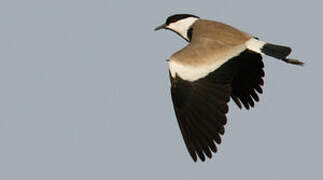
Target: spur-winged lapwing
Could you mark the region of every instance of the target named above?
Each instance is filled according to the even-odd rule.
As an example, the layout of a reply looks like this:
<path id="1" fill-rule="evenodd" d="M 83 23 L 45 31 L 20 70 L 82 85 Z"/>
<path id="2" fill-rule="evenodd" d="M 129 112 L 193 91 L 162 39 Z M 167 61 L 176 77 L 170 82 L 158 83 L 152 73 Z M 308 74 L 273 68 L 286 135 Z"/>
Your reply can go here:
<path id="1" fill-rule="evenodd" d="M 243 106 L 247 109 L 254 106 L 255 102 L 259 101 L 258 94 L 263 92 L 261 87 L 264 83 L 263 79 L 264 75 L 262 55 L 268 55 L 291 64 L 302 65 L 304 64 L 298 60 L 286 58 L 292 52 L 290 47 L 283 46 L 267 43 L 256 38 L 249 34 L 228 25 L 215 21 L 205 20 L 190 14 L 176 14 L 167 18 L 166 23 L 156 28 L 155 30 L 166 29 L 173 31 L 186 40 L 189 44 L 185 47 L 172 55 L 169 59 L 169 67 L 171 86 L 171 95 L 178 123 L 187 148 L 194 161 L 197 161 L 198 156 L 203 162 L 206 156 L 212 158 L 212 152 L 218 151 L 215 143 L 221 144 L 221 136 L 225 131 L 224 126 L 227 121 L 226 115 L 228 108 L 227 104 L 231 97 L 236 104 L 241 108 Z"/>

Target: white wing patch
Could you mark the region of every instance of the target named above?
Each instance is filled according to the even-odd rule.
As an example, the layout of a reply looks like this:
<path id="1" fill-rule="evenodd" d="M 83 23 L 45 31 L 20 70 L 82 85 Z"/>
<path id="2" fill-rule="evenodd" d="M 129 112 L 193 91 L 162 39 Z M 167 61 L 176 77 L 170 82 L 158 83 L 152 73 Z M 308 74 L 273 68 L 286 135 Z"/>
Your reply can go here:
<path id="1" fill-rule="evenodd" d="M 194 65 L 190 64 L 184 64 L 179 61 L 180 60 L 175 60 L 171 58 L 169 62 L 169 67 L 171 74 L 171 76 L 175 78 L 176 74 L 177 75 L 184 80 L 191 81 L 195 81 L 202 78 L 206 76 L 217 69 L 226 62 L 232 58 L 239 55 L 242 52 L 247 48 L 243 45 L 241 46 L 234 47 L 229 51 L 220 57 L 222 58 L 220 59 L 219 60 L 218 55 L 215 54 L 214 61 L 212 61 L 212 56 L 208 57 L 208 58 L 210 62 L 208 63 L 198 65 L 198 64 Z"/>

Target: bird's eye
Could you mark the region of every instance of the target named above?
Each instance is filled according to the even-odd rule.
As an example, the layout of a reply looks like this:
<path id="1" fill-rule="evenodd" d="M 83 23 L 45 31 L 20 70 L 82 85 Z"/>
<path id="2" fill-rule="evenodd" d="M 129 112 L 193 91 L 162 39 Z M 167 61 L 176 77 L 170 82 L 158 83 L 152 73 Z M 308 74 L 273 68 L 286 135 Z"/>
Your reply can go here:
<path id="1" fill-rule="evenodd" d="M 177 21 L 177 19 L 172 19 L 171 22 L 173 23 Z"/>

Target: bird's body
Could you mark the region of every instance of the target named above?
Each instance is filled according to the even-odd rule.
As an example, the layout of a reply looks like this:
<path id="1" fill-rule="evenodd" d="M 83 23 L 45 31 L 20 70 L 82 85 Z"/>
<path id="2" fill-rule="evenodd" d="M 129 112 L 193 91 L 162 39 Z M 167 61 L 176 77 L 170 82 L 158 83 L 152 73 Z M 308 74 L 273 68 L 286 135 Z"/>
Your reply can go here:
<path id="1" fill-rule="evenodd" d="M 171 83 L 171 93 L 175 111 L 184 140 L 188 150 L 194 161 L 196 161 L 198 156 L 204 162 L 205 156 L 212 157 L 211 151 L 215 152 L 218 150 L 214 143 L 221 144 L 221 139 L 220 135 L 224 135 L 224 126 L 227 121 L 225 114 L 229 111 L 227 104 L 231 97 L 238 106 L 242 108 L 241 102 L 247 109 L 254 106 L 254 102 L 259 100 L 258 93 L 262 93 L 262 89 L 264 73 L 263 68 L 262 55 L 264 54 L 275 57 L 289 63 L 298 64 L 302 64 L 299 61 L 285 58 L 290 54 L 291 50 L 289 47 L 275 45 L 263 42 L 249 34 L 239 30 L 233 27 L 220 22 L 200 19 L 199 17 L 188 14 L 178 14 L 169 17 L 164 25 L 160 26 L 156 30 L 164 28 L 175 32 L 190 43 L 187 46 L 172 55 L 169 59 L 169 67 Z"/>

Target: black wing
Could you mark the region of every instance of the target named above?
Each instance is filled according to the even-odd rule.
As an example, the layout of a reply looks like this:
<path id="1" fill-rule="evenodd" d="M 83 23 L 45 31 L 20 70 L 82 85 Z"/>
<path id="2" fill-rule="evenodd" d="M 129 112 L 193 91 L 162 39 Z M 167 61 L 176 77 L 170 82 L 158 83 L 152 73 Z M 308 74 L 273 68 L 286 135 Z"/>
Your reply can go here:
<path id="1" fill-rule="evenodd" d="M 240 54 L 238 61 L 236 62 L 238 67 L 237 69 L 237 73 L 233 80 L 232 85 L 232 92 L 231 96 L 235 103 L 241 108 L 242 108 L 241 102 L 247 110 L 251 107 L 249 106 L 254 107 L 255 103 L 259 101 L 259 97 L 256 92 L 261 94 L 263 91 L 261 87 L 264 83 L 263 78 L 265 74 L 263 70 L 264 66 L 261 55 L 257 53 L 247 50 Z"/>
<path id="2" fill-rule="evenodd" d="M 183 80 L 177 75 L 175 79 L 171 77 L 171 93 L 174 107 L 178 122 L 187 148 L 194 161 L 197 161 L 197 154 L 203 162 L 206 154 L 209 158 L 213 157 L 211 151 L 216 152 L 217 150 L 215 143 L 221 144 L 221 137 L 219 136 L 224 134 L 224 126 L 227 121 L 226 114 L 228 111 L 228 107 L 227 103 L 230 99 L 231 92 L 231 88 L 230 84 L 236 71 L 236 64 L 234 59 L 226 63 L 216 70 L 203 78 L 192 82 Z"/>
<path id="3" fill-rule="evenodd" d="M 259 90 L 259 84 L 263 83 L 262 79 L 263 75 L 263 64 L 261 60 L 261 55 L 248 51 L 244 51 L 238 56 L 233 58 L 214 71 L 209 74 L 205 77 L 192 82 L 183 80 L 177 75 L 174 79 L 171 75 L 171 91 L 172 99 L 176 115 L 184 141 L 189 152 L 194 161 L 197 161 L 198 156 L 203 162 L 205 159 L 205 155 L 210 158 L 212 157 L 212 153 L 217 151 L 216 143 L 221 144 L 221 135 L 223 135 L 225 131 L 224 126 L 227 121 L 226 114 L 228 111 L 228 106 L 227 104 L 231 96 L 238 105 L 239 100 L 244 103 L 246 102 L 252 105 L 252 99 L 259 100 L 257 94 L 253 91 L 254 89 Z M 256 73 L 250 72 L 254 66 L 256 69 Z M 253 77 L 248 77 L 248 73 Z M 256 80 L 251 79 L 256 76 Z M 247 68 L 248 64 L 252 66 Z M 251 101 L 248 97 L 252 98 Z"/>

